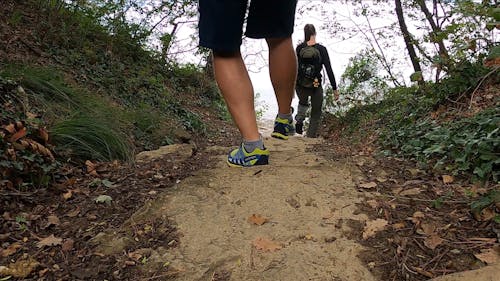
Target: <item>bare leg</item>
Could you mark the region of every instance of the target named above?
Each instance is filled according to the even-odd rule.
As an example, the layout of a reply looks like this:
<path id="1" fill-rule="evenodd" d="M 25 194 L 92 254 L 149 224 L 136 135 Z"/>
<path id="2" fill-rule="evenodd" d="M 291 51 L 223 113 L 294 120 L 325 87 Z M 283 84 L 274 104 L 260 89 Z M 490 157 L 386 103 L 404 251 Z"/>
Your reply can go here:
<path id="1" fill-rule="evenodd" d="M 214 53 L 214 69 L 215 77 L 232 117 L 238 128 L 244 140 L 249 141 L 259 140 L 260 136 L 257 128 L 256 115 L 254 105 L 254 94 L 251 82 L 240 52 L 226 54 Z"/>
<path id="2" fill-rule="evenodd" d="M 269 47 L 269 62 L 270 76 L 277 100 L 278 104 L 279 113 L 284 114 L 290 114 L 291 103 L 294 95 L 295 80 L 297 73 L 297 60 L 291 38 L 268 38 L 266 40 Z"/>

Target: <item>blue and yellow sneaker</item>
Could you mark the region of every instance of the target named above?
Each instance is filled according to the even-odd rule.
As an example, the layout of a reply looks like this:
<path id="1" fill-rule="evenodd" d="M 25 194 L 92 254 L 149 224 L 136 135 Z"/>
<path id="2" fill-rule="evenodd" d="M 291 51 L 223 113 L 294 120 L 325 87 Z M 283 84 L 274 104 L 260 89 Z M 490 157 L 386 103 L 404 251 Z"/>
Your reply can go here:
<path id="1" fill-rule="evenodd" d="M 290 120 L 277 117 L 275 120 L 274 126 L 274 130 L 271 136 L 275 138 L 286 140 L 290 137 L 287 136 L 293 131 L 292 128 L 293 126 L 291 121 Z"/>
<path id="2" fill-rule="evenodd" d="M 253 151 L 249 153 L 245 150 L 243 142 L 240 147 L 230 152 L 228 156 L 227 164 L 232 167 L 248 167 L 258 165 L 267 165 L 269 157 L 269 151 L 267 148 L 261 149 L 257 148 Z"/>

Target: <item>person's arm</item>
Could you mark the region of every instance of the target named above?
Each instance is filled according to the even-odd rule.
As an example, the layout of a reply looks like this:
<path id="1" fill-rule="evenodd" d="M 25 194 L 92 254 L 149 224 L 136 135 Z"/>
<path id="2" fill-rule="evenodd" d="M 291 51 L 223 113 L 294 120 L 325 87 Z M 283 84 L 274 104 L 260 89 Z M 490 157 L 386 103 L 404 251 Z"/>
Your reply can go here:
<path id="1" fill-rule="evenodd" d="M 335 100 L 338 100 L 339 98 L 339 94 L 335 78 L 331 65 L 327 49 L 323 46 L 322 58 L 322 62 L 326 69 L 327 74 L 331 85 L 333 90 L 334 90 L 334 94 Z"/>
<path id="2" fill-rule="evenodd" d="M 325 68 L 331 85 L 333 89 L 333 90 L 337 90 L 337 86 L 335 78 L 331 65 L 327 49 L 323 45 L 322 59 L 322 64 L 323 64 Z"/>
<path id="3" fill-rule="evenodd" d="M 302 44 L 298 44 L 296 48 L 296 55 L 298 61 L 300 58 L 299 53 L 302 46 Z"/>

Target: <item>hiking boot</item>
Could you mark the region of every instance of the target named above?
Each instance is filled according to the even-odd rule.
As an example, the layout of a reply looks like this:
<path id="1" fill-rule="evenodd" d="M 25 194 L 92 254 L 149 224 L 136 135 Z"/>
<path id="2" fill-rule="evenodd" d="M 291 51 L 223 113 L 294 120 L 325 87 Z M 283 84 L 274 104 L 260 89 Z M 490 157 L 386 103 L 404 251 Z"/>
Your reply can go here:
<path id="1" fill-rule="evenodd" d="M 244 147 L 243 142 L 240 147 L 230 152 L 227 160 L 227 164 L 232 167 L 248 167 L 258 165 L 267 165 L 269 157 L 269 152 L 266 148 L 262 149 L 257 148 L 251 152 L 247 152 Z"/>
<path id="2" fill-rule="evenodd" d="M 295 129 L 296 133 L 301 135 L 303 132 L 303 123 L 301 122 L 297 122 L 295 125 Z"/>
<path id="3" fill-rule="evenodd" d="M 285 119 L 277 117 L 275 120 L 274 126 L 274 130 L 271 136 L 275 138 L 286 140 L 289 138 L 288 136 L 291 130 L 292 126 L 292 121 Z"/>

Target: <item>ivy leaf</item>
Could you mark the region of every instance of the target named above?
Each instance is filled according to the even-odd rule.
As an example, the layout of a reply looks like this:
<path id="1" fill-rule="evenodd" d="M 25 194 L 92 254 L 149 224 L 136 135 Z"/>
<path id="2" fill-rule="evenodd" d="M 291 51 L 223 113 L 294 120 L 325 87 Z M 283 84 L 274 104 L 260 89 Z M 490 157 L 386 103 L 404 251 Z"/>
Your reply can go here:
<path id="1" fill-rule="evenodd" d="M 107 195 L 99 195 L 95 200 L 96 203 L 103 203 L 110 204 L 112 200 L 112 197 L 111 197 Z"/>

